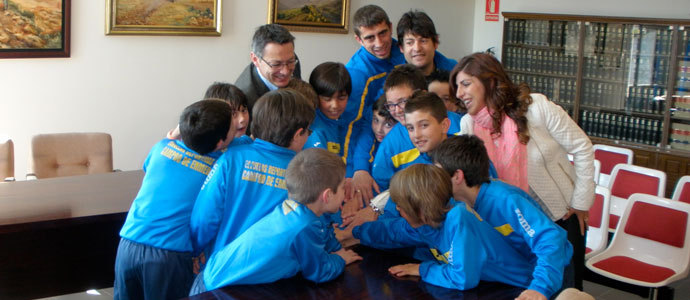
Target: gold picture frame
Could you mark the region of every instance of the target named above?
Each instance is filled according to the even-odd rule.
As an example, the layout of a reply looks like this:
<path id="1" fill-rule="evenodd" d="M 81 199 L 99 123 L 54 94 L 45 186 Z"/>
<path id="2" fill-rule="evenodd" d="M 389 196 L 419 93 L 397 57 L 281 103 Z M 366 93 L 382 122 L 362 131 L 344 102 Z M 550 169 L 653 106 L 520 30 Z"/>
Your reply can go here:
<path id="1" fill-rule="evenodd" d="M 347 34 L 349 29 L 349 20 L 350 0 L 268 0 L 268 24 L 280 24 L 293 31 L 336 33 Z"/>
<path id="2" fill-rule="evenodd" d="M 221 0 L 106 0 L 106 35 L 184 35 L 221 36 L 222 17 Z"/>

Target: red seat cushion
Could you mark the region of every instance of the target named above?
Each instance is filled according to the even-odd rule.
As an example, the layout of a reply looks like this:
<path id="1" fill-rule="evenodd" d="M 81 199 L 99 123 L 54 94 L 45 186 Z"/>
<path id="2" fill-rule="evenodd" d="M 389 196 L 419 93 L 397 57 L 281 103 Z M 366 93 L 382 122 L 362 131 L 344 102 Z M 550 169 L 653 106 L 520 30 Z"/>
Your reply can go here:
<path id="1" fill-rule="evenodd" d="M 657 195 L 660 182 L 659 178 L 638 173 L 627 170 L 619 170 L 613 183 L 611 190 L 611 195 L 626 199 L 633 193 L 640 193 L 652 195 Z"/>
<path id="2" fill-rule="evenodd" d="M 593 251 L 592 250 L 592 249 L 588 247 L 586 247 L 585 252 L 587 254 Z"/>
<path id="3" fill-rule="evenodd" d="M 679 201 L 685 202 L 686 203 L 690 203 L 690 182 L 688 182 L 683 185 L 680 196 Z"/>
<path id="4" fill-rule="evenodd" d="M 609 217 L 609 228 L 615 230 L 617 226 L 620 219 L 620 216 L 614 215 L 615 214 L 610 214 Z"/>
<path id="5" fill-rule="evenodd" d="M 603 207 L 604 196 L 600 194 L 595 194 L 595 198 L 593 204 L 589 210 L 589 215 L 588 224 L 590 227 L 601 228 L 601 222 Z"/>
<path id="6" fill-rule="evenodd" d="M 660 282 L 674 275 L 674 271 L 668 268 L 652 265 L 624 256 L 616 256 L 597 262 L 593 266 L 620 276 L 640 281 L 652 283 Z"/>
<path id="7" fill-rule="evenodd" d="M 601 162 L 601 167 L 600 172 L 603 174 L 611 174 L 613 168 L 619 163 L 626 164 L 628 156 L 624 154 L 597 149 L 594 153 L 595 158 Z"/>
<path id="8" fill-rule="evenodd" d="M 661 243 L 680 248 L 684 247 L 688 216 L 686 212 L 638 201 L 633 206 L 628 217 L 628 221 L 625 226 L 625 233 L 655 241 Z"/>

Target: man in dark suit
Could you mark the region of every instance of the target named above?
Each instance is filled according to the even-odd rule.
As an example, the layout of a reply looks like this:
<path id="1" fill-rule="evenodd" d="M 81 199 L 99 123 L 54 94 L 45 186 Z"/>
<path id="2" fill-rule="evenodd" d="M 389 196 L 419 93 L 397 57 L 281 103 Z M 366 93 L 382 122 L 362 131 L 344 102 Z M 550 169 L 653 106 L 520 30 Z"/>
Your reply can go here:
<path id="1" fill-rule="evenodd" d="M 243 71 L 235 82 L 235 85 L 243 91 L 247 98 L 250 115 L 254 104 L 259 97 L 268 92 L 280 88 L 286 87 L 290 79 L 293 75 L 298 78 L 300 77 L 300 70 L 297 57 L 294 52 L 294 38 L 286 28 L 277 24 L 269 24 L 258 27 L 252 39 L 250 58 L 251 62 Z"/>

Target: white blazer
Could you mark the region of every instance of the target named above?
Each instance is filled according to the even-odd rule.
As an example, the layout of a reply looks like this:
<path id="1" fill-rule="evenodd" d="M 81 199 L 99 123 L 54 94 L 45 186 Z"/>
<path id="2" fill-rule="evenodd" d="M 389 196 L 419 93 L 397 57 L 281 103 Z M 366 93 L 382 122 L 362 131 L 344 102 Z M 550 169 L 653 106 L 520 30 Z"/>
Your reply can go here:
<path id="1" fill-rule="evenodd" d="M 589 138 L 561 107 L 550 101 L 542 94 L 535 93 L 531 94 L 533 101 L 526 114 L 530 139 L 527 145 L 528 165 L 528 182 L 530 187 L 543 202 L 544 208 L 554 221 L 563 217 L 571 207 L 580 210 L 589 210 L 593 202 L 595 186 L 594 179 L 594 152 Z M 473 123 L 471 116 L 467 113 L 461 120 L 461 134 L 473 134 Z M 574 155 L 574 167 L 568 160 L 567 153 Z"/>

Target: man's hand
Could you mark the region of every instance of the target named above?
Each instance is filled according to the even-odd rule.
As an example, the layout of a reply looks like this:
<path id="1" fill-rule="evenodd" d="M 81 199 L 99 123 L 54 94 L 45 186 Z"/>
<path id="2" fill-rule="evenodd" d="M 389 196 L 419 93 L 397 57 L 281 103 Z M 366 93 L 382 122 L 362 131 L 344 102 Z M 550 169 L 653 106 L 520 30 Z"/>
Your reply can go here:
<path id="1" fill-rule="evenodd" d="M 588 211 L 584 211 L 575 209 L 573 208 L 569 208 L 569 210 L 567 214 L 561 219 L 563 220 L 567 220 L 570 216 L 574 214 L 577 216 L 579 223 L 581 233 L 584 237 L 587 226 L 588 218 Z"/>
<path id="2" fill-rule="evenodd" d="M 344 248 L 340 248 L 342 249 L 332 253 L 338 255 L 345 260 L 346 264 L 346 265 L 352 263 L 356 261 L 362 260 L 362 257 L 360 256 L 355 252 L 351 250 L 348 250 Z"/>
<path id="3" fill-rule="evenodd" d="M 548 300 L 545 296 L 538 292 L 534 290 L 527 289 L 522 292 L 516 299 L 517 300 Z"/>
<path id="4" fill-rule="evenodd" d="M 374 196 L 372 189 L 377 193 L 381 193 L 379 187 L 371 176 L 367 171 L 363 170 L 359 170 L 354 173 L 353 178 L 353 183 L 355 190 L 359 190 L 362 194 L 363 201 L 367 202 L 371 200 Z"/>
<path id="5" fill-rule="evenodd" d="M 397 277 L 408 276 L 406 275 L 415 276 L 420 276 L 419 269 L 420 264 L 406 264 L 402 265 L 398 265 L 391 267 L 388 269 L 389 273 Z"/>
<path id="6" fill-rule="evenodd" d="M 366 207 L 358 211 L 352 216 L 343 219 L 342 226 L 347 226 L 348 228 L 361 225 L 363 223 L 376 221 L 378 218 L 378 214 L 370 207 Z"/>

